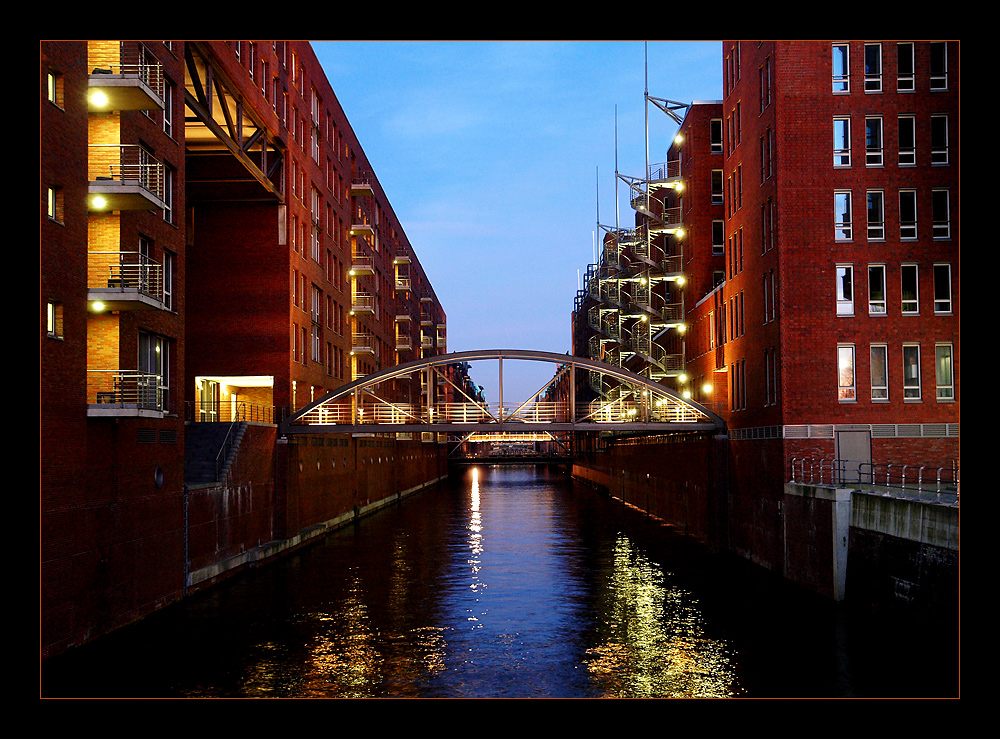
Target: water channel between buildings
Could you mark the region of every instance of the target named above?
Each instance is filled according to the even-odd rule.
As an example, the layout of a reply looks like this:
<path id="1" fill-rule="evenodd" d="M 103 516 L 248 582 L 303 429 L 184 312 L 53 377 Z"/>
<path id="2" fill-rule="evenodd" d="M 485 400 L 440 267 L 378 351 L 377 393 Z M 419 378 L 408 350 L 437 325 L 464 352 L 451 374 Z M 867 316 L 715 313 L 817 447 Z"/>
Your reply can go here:
<path id="1" fill-rule="evenodd" d="M 337 532 L 285 559 L 248 571 L 134 624 L 41 665 L 42 697 L 443 697 L 447 698 L 734 697 L 941 697 L 958 695 L 958 624 L 931 627 L 911 620 L 833 604 L 808 595 L 744 561 L 713 552 L 682 533 L 545 467 L 511 467 L 458 471 L 451 480 Z"/>

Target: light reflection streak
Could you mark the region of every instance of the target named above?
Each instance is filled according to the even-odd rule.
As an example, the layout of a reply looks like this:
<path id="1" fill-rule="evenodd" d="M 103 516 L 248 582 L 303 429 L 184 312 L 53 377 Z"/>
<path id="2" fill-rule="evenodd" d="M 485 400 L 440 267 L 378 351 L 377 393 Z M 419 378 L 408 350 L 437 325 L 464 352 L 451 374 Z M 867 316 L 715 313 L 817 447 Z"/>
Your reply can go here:
<path id="1" fill-rule="evenodd" d="M 472 482 L 470 494 L 470 513 L 468 545 L 470 555 L 467 561 L 471 570 L 471 581 L 470 588 L 472 592 L 477 594 L 483 591 L 486 586 L 480 579 L 480 573 L 482 569 L 482 562 L 481 557 L 484 551 L 482 514 L 480 508 L 480 498 L 479 469 L 475 466 L 472 470 Z M 467 620 L 474 623 L 479 621 L 478 616 L 470 615 Z"/>
<path id="2" fill-rule="evenodd" d="M 662 571 L 633 547 L 627 537 L 621 535 L 616 543 L 613 568 L 605 595 L 608 602 L 602 607 L 607 619 L 601 631 L 602 642 L 588 651 L 587 667 L 594 681 L 610 695 L 624 697 L 731 697 L 739 694 L 735 674 L 726 645 L 705 635 L 702 625 L 702 613 L 690 594 L 670 584 Z"/>

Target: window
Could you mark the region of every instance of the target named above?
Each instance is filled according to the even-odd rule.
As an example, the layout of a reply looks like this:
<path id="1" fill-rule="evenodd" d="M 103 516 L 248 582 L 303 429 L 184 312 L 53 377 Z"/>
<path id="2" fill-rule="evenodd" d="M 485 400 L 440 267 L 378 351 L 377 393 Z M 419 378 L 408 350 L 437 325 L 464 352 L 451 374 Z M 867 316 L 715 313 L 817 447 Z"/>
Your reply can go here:
<path id="1" fill-rule="evenodd" d="M 865 69 L 864 88 L 865 92 L 882 92 L 882 69 L 881 44 L 874 44 L 865 44 L 864 51 L 864 63 Z"/>
<path id="2" fill-rule="evenodd" d="M 64 107 L 64 91 L 63 76 L 57 72 L 49 70 L 47 74 L 47 100 L 60 108 Z"/>
<path id="3" fill-rule="evenodd" d="M 771 58 L 768 55 L 759 70 L 760 100 L 760 110 L 762 111 L 770 104 L 771 98 Z"/>
<path id="4" fill-rule="evenodd" d="M 724 254 L 724 245 L 725 241 L 724 234 L 724 221 L 720 220 L 713 220 L 712 225 L 712 231 L 713 243 L 712 251 L 713 255 L 720 255 Z"/>
<path id="5" fill-rule="evenodd" d="M 855 357 L 855 350 L 853 345 L 841 345 L 837 347 L 838 361 L 838 400 L 842 402 L 852 402 L 856 400 Z"/>
<path id="6" fill-rule="evenodd" d="M 713 204 L 719 204 L 723 202 L 724 198 L 723 171 L 720 169 L 713 169 L 711 175 L 711 195 Z"/>
<path id="7" fill-rule="evenodd" d="M 902 92 L 913 92 L 915 87 L 914 42 L 902 42 L 897 45 L 897 91 Z"/>
<path id="8" fill-rule="evenodd" d="M 948 115 L 933 115 L 931 118 L 931 163 L 935 165 L 945 165 L 949 163 L 948 122 Z"/>
<path id="9" fill-rule="evenodd" d="M 916 190 L 900 190 L 899 195 L 899 215 L 900 239 L 917 239 L 917 219 Z"/>
<path id="10" fill-rule="evenodd" d="M 836 285 L 837 315 L 854 315 L 853 277 L 853 265 L 837 265 L 836 270 Z"/>
<path id="11" fill-rule="evenodd" d="M 933 265 L 934 289 L 934 313 L 952 313 L 952 297 L 951 274 L 950 264 L 944 263 Z"/>
<path id="12" fill-rule="evenodd" d="M 61 303 L 49 301 L 47 304 L 47 336 L 50 338 L 63 339 L 63 307 Z"/>
<path id="13" fill-rule="evenodd" d="M 176 256 L 170 252 L 164 251 L 163 280 L 163 296 L 162 298 L 164 306 L 167 310 L 173 310 L 174 279 Z"/>
<path id="14" fill-rule="evenodd" d="M 879 241 L 884 240 L 885 236 L 884 219 L 884 193 L 880 190 L 869 190 L 867 193 L 867 238 L 871 241 Z"/>
<path id="15" fill-rule="evenodd" d="M 882 119 L 879 115 L 878 117 L 866 117 L 865 122 L 866 149 L 865 153 L 866 157 L 866 166 L 873 167 L 881 167 L 883 164 L 883 130 Z"/>
<path id="16" fill-rule="evenodd" d="M 948 189 L 932 190 L 932 231 L 934 239 L 941 238 L 950 238 L 950 195 Z"/>
<path id="17" fill-rule="evenodd" d="M 872 344 L 870 348 L 871 400 L 876 401 L 887 401 L 889 397 L 888 392 L 888 379 L 887 344 Z"/>
<path id="18" fill-rule="evenodd" d="M 169 386 L 169 342 L 162 337 L 140 331 L 138 345 L 138 367 L 137 388 L 138 402 L 141 407 L 165 411 L 169 406 L 168 390 Z"/>
<path id="19" fill-rule="evenodd" d="M 165 80 L 164 85 L 164 96 L 163 100 L 164 106 L 162 115 L 163 129 L 168 138 L 173 136 L 173 118 L 174 114 L 173 105 L 175 89 L 174 83 L 170 80 Z"/>
<path id="20" fill-rule="evenodd" d="M 946 42 L 930 42 L 930 89 L 933 91 L 947 90 L 948 86 L 947 71 L 947 46 Z"/>
<path id="21" fill-rule="evenodd" d="M 50 186 L 47 190 L 47 214 L 50 219 L 58 223 L 64 223 L 64 195 L 62 189 Z"/>
<path id="22" fill-rule="evenodd" d="M 832 91 L 835 93 L 845 93 L 850 91 L 849 54 L 849 48 L 847 44 L 841 43 L 832 45 Z"/>
<path id="23" fill-rule="evenodd" d="M 173 168 L 165 165 L 163 168 L 163 196 L 164 208 L 162 212 L 164 221 L 168 223 L 174 223 L 174 210 L 173 206 L 174 198 L 174 189 L 175 177 Z"/>
<path id="24" fill-rule="evenodd" d="M 833 125 L 833 143 L 834 167 L 847 167 L 851 166 L 850 123 L 850 118 L 846 117 L 834 118 Z"/>
<path id="25" fill-rule="evenodd" d="M 852 228 L 851 195 L 851 191 L 837 191 L 834 196 L 835 236 L 836 240 L 841 241 L 848 241 L 852 239 Z"/>
<path id="26" fill-rule="evenodd" d="M 872 264 L 868 266 L 868 311 L 870 315 L 882 315 L 886 314 L 886 295 L 885 272 L 885 265 L 879 264 Z"/>
<path id="27" fill-rule="evenodd" d="M 710 153 L 722 153 L 723 149 L 723 142 L 722 119 L 712 119 L 710 122 Z"/>
<path id="28" fill-rule="evenodd" d="M 904 344 L 902 348 L 903 354 L 904 400 L 919 400 L 921 396 L 920 371 L 920 346 L 917 344 Z"/>
<path id="29" fill-rule="evenodd" d="M 918 269 L 916 264 L 903 264 L 901 267 L 901 310 L 903 314 L 915 314 L 919 313 L 918 291 Z"/>
<path id="30" fill-rule="evenodd" d="M 938 401 L 954 401 L 953 356 L 953 344 L 935 344 L 936 397 Z"/>
<path id="31" fill-rule="evenodd" d="M 915 118 L 911 115 L 903 115 L 898 117 L 898 162 L 900 166 L 911 166 L 916 164 L 916 147 Z"/>

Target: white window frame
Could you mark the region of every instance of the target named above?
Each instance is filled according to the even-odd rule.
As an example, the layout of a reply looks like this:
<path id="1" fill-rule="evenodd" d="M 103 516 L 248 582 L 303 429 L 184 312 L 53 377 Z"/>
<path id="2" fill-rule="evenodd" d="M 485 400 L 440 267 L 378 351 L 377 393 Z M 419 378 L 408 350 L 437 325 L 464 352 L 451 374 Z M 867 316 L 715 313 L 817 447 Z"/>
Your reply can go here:
<path id="1" fill-rule="evenodd" d="M 865 72 L 864 81 L 864 89 L 866 93 L 878 93 L 882 92 L 882 74 L 883 68 L 881 43 L 866 43 L 864 46 L 864 68 Z M 870 52 L 874 52 L 875 56 L 870 56 Z"/>
<path id="2" fill-rule="evenodd" d="M 884 126 L 882 116 L 866 116 L 865 121 L 865 163 L 867 167 L 882 167 L 884 163 Z"/>
<path id="3" fill-rule="evenodd" d="M 833 120 L 833 155 L 834 167 L 839 168 L 846 168 L 851 166 L 851 122 L 849 116 L 836 116 Z"/>
<path id="4" fill-rule="evenodd" d="M 948 88 L 948 65 L 947 42 L 930 42 L 930 91 L 946 91 Z M 942 53 L 941 60 L 941 69 L 935 69 L 935 49 L 941 49 Z"/>
<path id="5" fill-rule="evenodd" d="M 917 224 L 917 189 L 901 189 L 899 192 L 899 218 L 900 240 L 911 240 L 916 239 L 918 235 Z"/>
<path id="6" fill-rule="evenodd" d="M 951 270 L 951 264 L 941 262 L 933 264 L 934 289 L 934 314 L 951 314 L 953 309 L 953 300 Z"/>
<path id="7" fill-rule="evenodd" d="M 854 316 L 854 286 L 853 265 L 849 264 L 837 264 L 835 269 L 836 275 L 836 312 L 838 316 Z"/>
<path id="8" fill-rule="evenodd" d="M 905 315 L 919 315 L 919 269 L 917 263 L 904 263 L 900 265 L 901 309 L 901 313 Z M 908 297 L 907 290 L 908 275 L 912 275 L 913 286 L 912 297 Z"/>
<path id="9" fill-rule="evenodd" d="M 857 402 L 855 348 L 854 344 L 837 344 L 837 372 L 838 402 Z"/>
<path id="10" fill-rule="evenodd" d="M 836 94 L 845 94 L 850 92 L 850 53 L 849 44 L 845 43 L 833 43 L 832 48 L 831 68 L 832 76 L 832 92 Z"/>
<path id="11" fill-rule="evenodd" d="M 916 402 L 921 400 L 920 344 L 916 343 L 904 343 L 902 347 L 903 371 L 903 387 L 904 401 Z"/>
<path id="12" fill-rule="evenodd" d="M 914 42 L 899 42 L 897 45 L 897 92 L 911 92 L 915 91 L 915 65 Z"/>
<path id="13" fill-rule="evenodd" d="M 897 136 L 898 148 L 898 162 L 899 166 L 915 166 L 917 162 L 916 143 L 916 131 L 915 116 L 908 114 L 898 116 Z"/>
<path id="14" fill-rule="evenodd" d="M 885 205 L 884 191 L 880 189 L 867 190 L 866 196 L 867 210 L 866 208 L 867 218 L 866 224 L 867 230 L 867 241 L 885 241 Z"/>
<path id="15" fill-rule="evenodd" d="M 838 190 L 834 192 L 834 207 L 835 239 L 838 241 L 853 241 L 852 216 L 852 194 L 850 190 Z"/>
<path id="16" fill-rule="evenodd" d="M 868 264 L 868 311 L 869 315 L 886 315 L 887 310 L 886 293 L 886 268 L 885 264 Z"/>
<path id="17" fill-rule="evenodd" d="M 935 361 L 936 399 L 940 402 L 951 402 L 955 400 L 954 377 L 954 348 L 952 343 L 935 343 Z"/>
<path id="18" fill-rule="evenodd" d="M 930 127 L 931 137 L 931 164 L 940 166 L 949 164 L 949 123 L 947 114 L 936 114 L 931 116 L 931 123 Z"/>
<path id="19" fill-rule="evenodd" d="M 876 402 L 887 402 L 889 398 L 888 363 L 888 344 L 870 344 L 870 351 L 871 401 Z"/>
<path id="20" fill-rule="evenodd" d="M 950 239 L 950 190 L 941 188 L 943 189 L 932 189 L 932 237 L 935 239 Z"/>

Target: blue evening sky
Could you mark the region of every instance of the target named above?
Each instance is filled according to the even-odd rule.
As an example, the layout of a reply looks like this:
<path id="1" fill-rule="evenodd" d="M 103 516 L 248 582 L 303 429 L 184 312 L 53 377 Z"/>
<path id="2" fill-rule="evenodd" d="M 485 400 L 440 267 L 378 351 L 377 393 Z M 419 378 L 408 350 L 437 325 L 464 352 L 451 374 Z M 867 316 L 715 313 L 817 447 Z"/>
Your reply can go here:
<path id="1" fill-rule="evenodd" d="M 632 177 L 642 177 L 646 160 L 644 93 L 647 71 L 649 96 L 683 103 L 722 99 L 722 43 L 715 41 L 638 41 L 312 41 L 315 52 L 408 238 L 447 313 L 449 352 L 489 348 L 538 350 L 565 353 L 571 350 L 571 312 L 579 282 L 599 243 L 598 204 L 601 225 L 632 224 L 627 189 L 620 187 L 616 206 L 615 170 Z M 525 365 L 521 372 L 505 362 L 505 401 L 525 399 L 552 377 L 552 365 Z M 652 105 L 649 109 L 649 162 L 662 162 L 677 124 Z M 473 379 L 486 388 L 488 401 L 498 399 L 494 364 L 482 374 L 474 365 Z"/>

